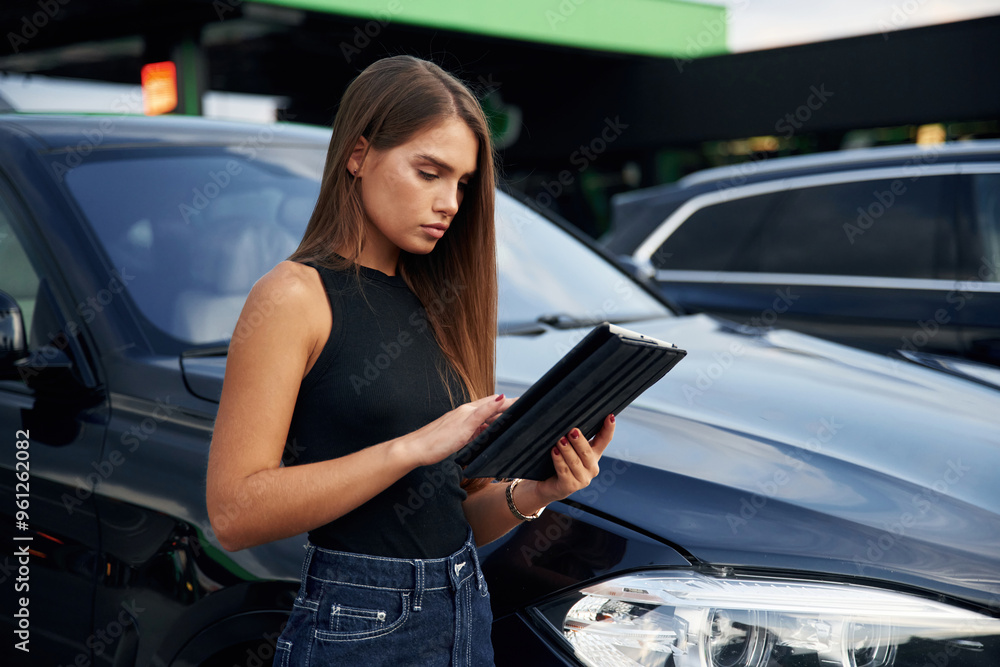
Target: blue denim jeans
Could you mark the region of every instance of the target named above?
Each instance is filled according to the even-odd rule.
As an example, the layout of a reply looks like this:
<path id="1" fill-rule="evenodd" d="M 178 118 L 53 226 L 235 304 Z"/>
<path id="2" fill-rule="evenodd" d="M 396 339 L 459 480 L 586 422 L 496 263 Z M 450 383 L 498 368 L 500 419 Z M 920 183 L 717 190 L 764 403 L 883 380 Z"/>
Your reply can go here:
<path id="1" fill-rule="evenodd" d="M 274 667 L 309 667 L 343 665 L 368 665 L 473 666 L 494 665 L 490 633 L 492 621 L 489 596 L 471 531 L 465 545 L 451 556 L 437 559 L 398 559 L 330 551 L 309 544 L 303 564 L 301 585 L 290 618 L 277 641 Z"/>

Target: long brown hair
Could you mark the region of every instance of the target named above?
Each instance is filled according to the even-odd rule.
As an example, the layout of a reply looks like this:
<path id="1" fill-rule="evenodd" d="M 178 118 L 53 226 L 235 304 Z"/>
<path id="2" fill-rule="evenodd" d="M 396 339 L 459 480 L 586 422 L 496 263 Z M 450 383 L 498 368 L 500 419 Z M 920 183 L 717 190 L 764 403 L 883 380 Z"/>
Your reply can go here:
<path id="1" fill-rule="evenodd" d="M 408 56 L 396 56 L 379 60 L 364 70 L 346 89 L 335 118 L 318 200 L 298 249 L 288 258 L 295 261 L 313 261 L 340 270 L 353 267 L 365 243 L 366 216 L 362 204 L 359 182 L 348 171 L 348 161 L 360 137 L 366 137 L 369 149 L 387 150 L 403 144 L 419 132 L 450 118 L 462 119 L 478 140 L 478 170 L 465 192 L 464 199 L 448 231 L 428 255 L 401 252 L 397 271 L 427 310 L 427 319 L 438 343 L 472 400 L 492 394 L 495 383 L 495 341 L 497 326 L 497 278 L 494 222 L 495 158 L 487 121 L 476 98 L 463 83 L 433 63 Z M 341 248 L 342 258 L 332 252 Z M 447 303 L 441 296 L 448 289 Z"/>

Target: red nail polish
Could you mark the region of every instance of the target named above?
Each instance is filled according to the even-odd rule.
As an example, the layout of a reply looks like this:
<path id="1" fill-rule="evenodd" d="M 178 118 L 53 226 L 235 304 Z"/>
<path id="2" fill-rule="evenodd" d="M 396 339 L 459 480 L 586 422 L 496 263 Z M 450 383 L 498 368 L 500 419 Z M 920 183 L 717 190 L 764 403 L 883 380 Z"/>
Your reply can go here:
<path id="1" fill-rule="evenodd" d="M 559 449 L 557 448 L 553 448 L 553 454 L 557 456 L 560 455 Z"/>
<path id="2" fill-rule="evenodd" d="M 578 438 L 581 437 L 581 433 L 578 429 L 574 428 L 570 435 L 574 438 Z"/>
<path id="3" fill-rule="evenodd" d="M 615 422 L 615 415 L 612 413 L 610 416 L 610 422 L 613 423 Z"/>
<path id="4" fill-rule="evenodd" d="M 500 393 L 495 400 L 497 402 L 502 401 L 504 397 L 504 394 Z"/>
<path id="5" fill-rule="evenodd" d="M 560 439 L 559 444 L 563 446 L 568 446 L 569 444 L 568 440 L 564 437 Z"/>

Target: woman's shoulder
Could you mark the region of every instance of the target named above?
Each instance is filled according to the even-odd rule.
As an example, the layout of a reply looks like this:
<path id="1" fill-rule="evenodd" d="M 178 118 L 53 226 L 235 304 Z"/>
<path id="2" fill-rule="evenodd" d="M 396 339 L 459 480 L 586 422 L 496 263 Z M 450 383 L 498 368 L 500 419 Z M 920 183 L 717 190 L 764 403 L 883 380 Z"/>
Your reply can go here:
<path id="1" fill-rule="evenodd" d="M 248 303 L 268 308 L 270 310 L 296 312 L 297 316 L 312 312 L 317 303 L 326 301 L 326 291 L 322 280 L 317 269 L 295 261 L 286 260 L 279 263 L 255 283 L 248 298 Z"/>
<path id="2" fill-rule="evenodd" d="M 318 272 L 309 266 L 290 261 L 282 261 L 255 283 L 248 296 L 233 337 L 235 343 L 267 349 L 280 339 L 285 347 L 299 341 L 311 363 L 331 327 L 332 315 L 329 307 L 323 307 L 327 299 L 326 292 Z"/>

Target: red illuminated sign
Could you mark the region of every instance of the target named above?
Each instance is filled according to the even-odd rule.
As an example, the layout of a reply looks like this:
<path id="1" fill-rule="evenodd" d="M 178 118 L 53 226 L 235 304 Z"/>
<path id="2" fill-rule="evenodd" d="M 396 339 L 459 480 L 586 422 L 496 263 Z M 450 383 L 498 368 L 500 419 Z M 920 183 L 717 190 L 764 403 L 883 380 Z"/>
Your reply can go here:
<path id="1" fill-rule="evenodd" d="M 178 103 L 176 68 L 175 64 L 169 60 L 163 62 L 151 63 L 142 67 L 141 73 L 144 113 L 148 115 L 160 115 L 174 110 Z"/>

